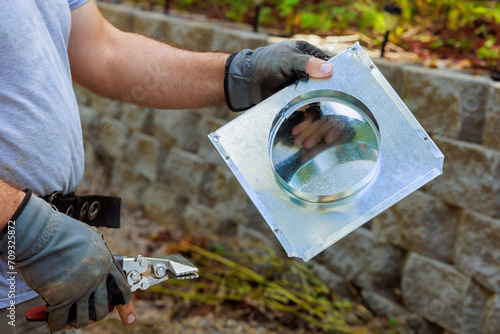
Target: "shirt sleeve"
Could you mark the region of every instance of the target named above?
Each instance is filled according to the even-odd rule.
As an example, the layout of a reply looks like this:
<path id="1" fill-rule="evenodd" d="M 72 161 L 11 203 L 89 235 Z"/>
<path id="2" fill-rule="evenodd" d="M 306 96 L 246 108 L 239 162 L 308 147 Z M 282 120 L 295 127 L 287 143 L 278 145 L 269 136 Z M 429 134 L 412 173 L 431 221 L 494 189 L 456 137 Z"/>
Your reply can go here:
<path id="1" fill-rule="evenodd" d="M 88 2 L 90 0 L 68 0 L 69 6 L 70 6 L 70 10 L 72 10 L 77 8 Z"/>

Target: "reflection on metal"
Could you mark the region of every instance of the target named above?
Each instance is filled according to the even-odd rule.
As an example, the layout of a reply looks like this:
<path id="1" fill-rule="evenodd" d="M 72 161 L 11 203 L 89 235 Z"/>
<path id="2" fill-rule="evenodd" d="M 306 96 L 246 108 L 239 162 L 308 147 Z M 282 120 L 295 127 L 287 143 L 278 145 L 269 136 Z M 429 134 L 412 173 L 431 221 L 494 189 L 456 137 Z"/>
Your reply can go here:
<path id="1" fill-rule="evenodd" d="M 356 44 L 329 61 L 335 67 L 332 78 L 325 80 L 302 80 L 284 89 L 209 135 L 212 142 L 290 256 L 299 257 L 308 260 L 401 199 L 442 173 L 443 155 L 435 145 L 360 46 Z"/>
<path id="2" fill-rule="evenodd" d="M 378 168 L 380 144 L 380 136 L 377 122 L 366 106 L 360 101 L 342 92 L 330 90 L 320 90 L 303 94 L 293 100 L 278 113 L 271 130 L 270 145 L 270 156 L 278 182 L 287 190 L 299 198 L 311 202 L 328 202 L 341 199 L 358 192 L 370 182 Z"/>

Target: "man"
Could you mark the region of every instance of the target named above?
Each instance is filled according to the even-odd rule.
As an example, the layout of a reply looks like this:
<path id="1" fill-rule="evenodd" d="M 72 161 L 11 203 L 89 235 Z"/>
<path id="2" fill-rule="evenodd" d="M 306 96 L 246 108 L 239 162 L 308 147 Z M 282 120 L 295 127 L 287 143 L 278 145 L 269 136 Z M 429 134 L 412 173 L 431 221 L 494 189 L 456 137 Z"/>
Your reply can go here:
<path id="1" fill-rule="evenodd" d="M 322 51 L 304 42 L 283 42 L 253 51 L 245 50 L 230 56 L 223 53 L 198 53 L 181 50 L 139 35 L 119 31 L 104 19 L 93 2 L 88 0 L 18 0 L 0 2 L 0 227 L 2 231 L 0 245 L 2 271 L 0 277 L 0 333 L 46 332 L 45 324 L 26 325 L 20 311 L 46 302 L 48 306 L 50 331 L 60 331 L 66 326 L 79 328 L 87 326 L 89 322 L 101 320 L 109 313 L 109 305 L 116 305 L 123 323 L 130 324 L 136 320 L 130 292 L 122 272 L 99 234 L 87 225 L 56 211 L 40 197 L 56 192 L 71 193 L 81 179 L 83 172 L 83 150 L 81 128 L 77 106 L 71 84 L 72 80 L 103 96 L 154 108 L 166 109 L 203 107 L 227 104 L 233 111 L 246 110 L 302 76 L 329 77 L 333 70 L 332 65 L 315 57 L 327 58 Z M 15 322 L 9 323 L 13 304 Z"/>

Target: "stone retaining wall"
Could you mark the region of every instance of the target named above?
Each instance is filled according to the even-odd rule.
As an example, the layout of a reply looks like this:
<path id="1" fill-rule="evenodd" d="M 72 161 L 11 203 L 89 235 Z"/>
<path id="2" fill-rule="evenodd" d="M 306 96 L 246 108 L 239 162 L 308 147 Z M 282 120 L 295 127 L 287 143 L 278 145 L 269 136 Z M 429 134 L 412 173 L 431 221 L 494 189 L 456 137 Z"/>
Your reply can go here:
<path id="1" fill-rule="evenodd" d="M 445 155 L 444 174 L 319 255 L 314 259 L 316 272 L 333 289 L 342 295 L 351 296 L 357 291 L 373 312 L 407 317 L 417 333 L 500 333 L 500 86 L 487 79 L 450 71 L 429 69 L 374 59 L 377 65 Z M 225 107 L 185 110 L 154 110 L 109 100 L 92 94 L 81 87 L 75 86 L 84 131 L 87 180 L 108 184 L 112 192 L 120 194 L 128 205 L 140 208 L 151 218 L 166 226 L 180 228 L 191 234 L 218 233 L 236 235 L 242 238 L 262 240 L 279 250 L 279 244 L 209 141 L 205 136 L 237 116 Z M 232 51 L 269 44 L 266 36 L 238 30 L 227 26 L 140 11 L 124 5 L 99 4 L 105 17 L 119 28 L 144 34 L 190 49 Z"/>

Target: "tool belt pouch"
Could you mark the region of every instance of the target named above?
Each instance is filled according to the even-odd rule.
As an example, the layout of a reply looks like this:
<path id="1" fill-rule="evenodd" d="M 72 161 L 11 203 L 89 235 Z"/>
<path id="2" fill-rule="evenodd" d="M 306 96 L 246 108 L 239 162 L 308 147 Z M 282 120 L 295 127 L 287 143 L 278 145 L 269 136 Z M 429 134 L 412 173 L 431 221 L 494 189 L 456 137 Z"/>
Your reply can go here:
<path id="1" fill-rule="evenodd" d="M 120 216 L 121 198 L 117 197 L 105 196 L 97 195 L 79 196 L 73 193 L 65 195 L 58 193 L 52 195 L 43 197 L 52 207 L 52 208 L 73 218 L 95 227 L 120 228 Z"/>

